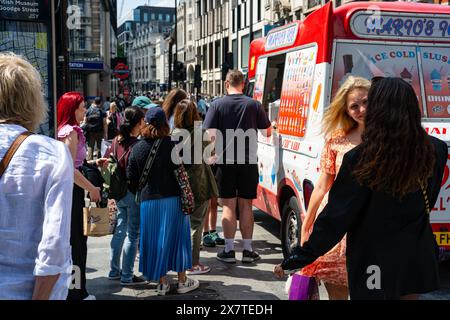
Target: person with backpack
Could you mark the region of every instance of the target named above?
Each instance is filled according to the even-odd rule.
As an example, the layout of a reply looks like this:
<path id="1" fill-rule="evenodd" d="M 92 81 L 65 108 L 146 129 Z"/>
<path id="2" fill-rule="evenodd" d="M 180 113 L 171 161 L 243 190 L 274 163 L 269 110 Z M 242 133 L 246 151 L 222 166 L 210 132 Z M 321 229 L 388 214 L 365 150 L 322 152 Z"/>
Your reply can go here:
<path id="1" fill-rule="evenodd" d="M 92 160 L 95 150 L 94 150 L 97 145 L 97 154 L 98 158 L 101 158 L 101 143 L 103 138 L 107 139 L 107 131 L 106 114 L 103 110 L 101 104 L 101 98 L 97 97 L 94 102 L 88 110 L 86 114 L 84 122 L 86 127 L 87 136 L 88 144 L 88 155 L 87 160 Z"/>
<path id="2" fill-rule="evenodd" d="M 111 145 L 104 156 L 109 157 L 106 181 L 109 186 L 109 198 L 115 200 L 118 209 L 117 218 L 117 225 L 110 244 L 110 271 L 107 277 L 111 280 L 120 280 L 120 284 L 124 286 L 131 286 L 145 284 L 145 280 L 133 274 L 134 264 L 137 253 L 139 240 L 140 216 L 139 207 L 135 201 L 135 195 L 137 188 L 137 184 L 135 183 L 129 185 L 126 178 L 126 170 L 128 163 L 128 159 L 131 153 L 132 148 L 138 140 L 138 137 L 144 124 L 144 114 L 139 107 L 128 107 L 124 113 L 124 122 L 120 127 L 118 136 L 113 140 Z M 122 254 L 122 268 L 120 271 L 120 258 Z"/>
<path id="3" fill-rule="evenodd" d="M 115 138 L 118 134 L 120 129 L 120 127 L 123 121 L 122 115 L 118 110 L 116 102 L 112 102 L 108 111 L 107 112 L 107 140 L 111 140 Z"/>

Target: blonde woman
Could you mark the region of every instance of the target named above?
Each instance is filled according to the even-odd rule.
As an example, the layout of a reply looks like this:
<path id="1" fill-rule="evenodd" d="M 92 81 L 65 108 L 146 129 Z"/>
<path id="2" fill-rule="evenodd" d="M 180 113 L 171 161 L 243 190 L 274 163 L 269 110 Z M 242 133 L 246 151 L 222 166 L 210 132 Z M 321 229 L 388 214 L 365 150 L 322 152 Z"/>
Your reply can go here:
<path id="1" fill-rule="evenodd" d="M 43 135 L 33 134 L 25 139 L 15 153 L 6 169 L 0 177 L 0 300 L 66 300 L 72 269 L 70 236 L 72 193 L 74 177 L 73 162 L 68 148 L 62 143 Z M 0 162 L 6 164 L 5 155 L 16 139 L 28 131 L 33 132 L 46 120 L 47 109 L 43 94 L 42 80 L 37 70 L 27 61 L 21 57 L 11 53 L 0 53 Z"/>
<path id="2" fill-rule="evenodd" d="M 364 130 L 364 122 L 370 85 L 370 80 L 350 76 L 339 89 L 323 120 L 323 131 L 326 138 L 326 142 L 321 159 L 321 174 L 312 194 L 306 215 L 302 225 L 301 234 L 301 246 L 307 241 L 313 228 L 314 221 L 327 203 L 327 195 L 333 184 L 342 163 L 344 154 L 361 143 L 361 137 Z M 324 282 L 330 300 L 348 300 L 348 287 L 345 252 L 346 246 L 346 237 L 342 241 L 326 254 L 301 270 L 301 274 L 314 277 Z"/>

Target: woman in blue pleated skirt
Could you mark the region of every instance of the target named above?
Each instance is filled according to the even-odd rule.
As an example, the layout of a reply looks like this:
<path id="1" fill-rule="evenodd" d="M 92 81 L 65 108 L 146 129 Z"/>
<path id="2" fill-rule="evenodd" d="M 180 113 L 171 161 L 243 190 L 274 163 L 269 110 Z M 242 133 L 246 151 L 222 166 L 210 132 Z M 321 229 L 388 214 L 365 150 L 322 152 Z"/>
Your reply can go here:
<path id="1" fill-rule="evenodd" d="M 145 182 L 140 191 L 141 204 L 140 208 L 141 220 L 140 235 L 141 233 L 139 269 L 146 278 L 151 281 L 159 281 L 157 291 L 159 295 L 164 295 L 170 291 L 170 283 L 166 276 L 169 271 L 174 271 L 178 273 L 177 293 L 185 293 L 197 289 L 199 285 L 198 281 L 186 277 L 186 271 L 192 267 L 192 260 L 189 216 L 185 215 L 181 209 L 180 188 L 173 172 L 178 168 L 171 158 L 172 151 L 174 144 L 168 135 L 170 130 L 163 110 L 158 107 L 152 107 L 146 114 L 145 120 L 146 124 L 142 132 L 143 139 L 133 147 L 129 160 L 127 170 L 127 177 L 130 181 L 131 186 L 136 190 L 138 189 L 139 181 L 143 173 L 147 160 L 155 142 L 161 138 L 161 142 Z"/>

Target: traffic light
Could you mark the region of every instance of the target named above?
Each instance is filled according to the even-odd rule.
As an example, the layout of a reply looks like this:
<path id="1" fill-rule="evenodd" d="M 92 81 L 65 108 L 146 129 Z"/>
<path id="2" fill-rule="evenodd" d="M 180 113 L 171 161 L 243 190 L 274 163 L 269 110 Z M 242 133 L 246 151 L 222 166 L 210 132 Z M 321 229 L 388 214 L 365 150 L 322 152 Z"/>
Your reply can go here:
<path id="1" fill-rule="evenodd" d="M 186 79 L 186 68 L 183 62 L 179 61 L 175 61 L 174 64 L 173 80 L 176 81 L 185 81 Z"/>
<path id="2" fill-rule="evenodd" d="M 194 87 L 199 89 L 200 90 L 202 85 L 201 68 L 201 66 L 197 64 L 196 66 L 195 64 L 194 79 Z"/>
<path id="3" fill-rule="evenodd" d="M 227 52 L 225 56 L 225 60 L 222 65 L 222 81 L 224 81 L 226 80 L 226 76 L 229 70 L 233 69 L 233 53 L 229 52 Z"/>

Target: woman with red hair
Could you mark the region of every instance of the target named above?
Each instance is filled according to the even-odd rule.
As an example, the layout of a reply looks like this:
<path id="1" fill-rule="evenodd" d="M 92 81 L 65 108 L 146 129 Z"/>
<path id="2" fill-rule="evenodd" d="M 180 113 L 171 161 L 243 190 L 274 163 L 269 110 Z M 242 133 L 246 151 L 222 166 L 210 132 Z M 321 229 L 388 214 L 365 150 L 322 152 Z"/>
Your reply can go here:
<path id="1" fill-rule="evenodd" d="M 100 189 L 96 187 L 87 179 L 83 175 L 80 170 L 86 157 L 86 140 L 80 127 L 80 123 L 83 119 L 86 112 L 85 102 L 80 93 L 74 92 L 70 92 L 63 95 L 58 101 L 57 110 L 58 139 L 67 145 L 73 158 L 75 170 L 73 195 L 71 225 L 71 240 L 73 266 L 79 266 L 81 283 L 79 288 L 70 289 L 67 299 L 70 300 L 84 300 L 82 299 L 94 300 L 95 296 L 89 295 L 86 289 L 86 270 L 87 248 L 87 237 L 84 236 L 83 225 L 84 191 L 88 191 L 91 202 L 98 202 L 101 198 L 100 193 Z M 98 159 L 95 165 L 100 166 L 105 159 Z"/>

